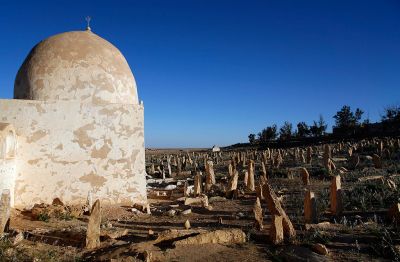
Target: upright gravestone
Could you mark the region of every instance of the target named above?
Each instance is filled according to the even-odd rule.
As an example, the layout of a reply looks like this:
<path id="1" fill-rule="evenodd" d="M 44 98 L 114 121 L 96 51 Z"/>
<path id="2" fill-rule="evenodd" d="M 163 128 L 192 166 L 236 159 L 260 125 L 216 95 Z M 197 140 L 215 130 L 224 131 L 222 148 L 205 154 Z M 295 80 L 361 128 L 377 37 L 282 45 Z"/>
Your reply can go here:
<path id="1" fill-rule="evenodd" d="M 230 162 L 228 166 L 228 171 L 229 177 L 232 177 L 234 173 L 233 172 L 233 166 Z"/>
<path id="2" fill-rule="evenodd" d="M 254 162 L 253 160 L 249 160 L 248 172 L 248 176 L 247 189 L 250 191 L 255 191 L 255 184 L 254 167 Z"/>
<path id="3" fill-rule="evenodd" d="M 235 190 L 237 190 L 238 178 L 238 172 L 239 171 L 235 170 L 232 172 L 234 173 L 229 182 L 229 184 L 226 193 L 226 197 L 230 198 Z"/>
<path id="4" fill-rule="evenodd" d="M 329 145 L 327 144 L 325 144 L 324 149 L 323 160 L 325 169 L 330 173 L 332 172 L 330 161 L 331 159 L 331 149 Z"/>
<path id="5" fill-rule="evenodd" d="M 333 215 L 340 215 L 342 212 L 343 207 L 342 204 L 342 199 L 341 182 L 341 178 L 338 174 L 338 176 L 333 177 L 331 181 L 330 193 L 331 211 Z"/>
<path id="6" fill-rule="evenodd" d="M 8 231 L 10 216 L 11 207 L 10 204 L 10 190 L 6 189 L 4 189 L 1 196 L 0 211 L 0 220 L 1 218 L 0 225 L 0 233 L 3 233 Z"/>
<path id="7" fill-rule="evenodd" d="M 372 159 L 373 157 L 373 161 L 375 168 L 379 169 L 382 168 L 382 164 L 381 157 L 376 154 L 373 154 Z"/>
<path id="8" fill-rule="evenodd" d="M 266 180 L 267 178 L 267 170 L 264 162 L 261 162 L 262 170 L 262 175 Z"/>
<path id="9" fill-rule="evenodd" d="M 272 243 L 276 245 L 280 244 L 282 243 L 284 239 L 283 222 L 283 217 L 278 215 L 272 215 L 272 223 L 270 229 L 270 238 Z"/>
<path id="10" fill-rule="evenodd" d="M 89 214 L 90 214 L 92 206 L 93 206 L 93 200 L 92 193 L 90 190 L 88 193 L 87 200 L 86 204 L 88 209 Z"/>
<path id="11" fill-rule="evenodd" d="M 312 149 L 311 147 L 307 147 L 307 152 L 306 163 L 310 165 L 311 165 L 312 161 Z"/>
<path id="12" fill-rule="evenodd" d="M 351 156 L 350 159 L 350 166 L 352 169 L 356 169 L 358 166 L 360 162 L 360 158 L 358 154 L 355 154 Z"/>
<path id="13" fill-rule="evenodd" d="M 296 232 L 291 221 L 282 207 L 275 193 L 271 187 L 267 182 L 263 187 L 263 194 L 266 200 L 268 207 L 269 210 L 272 215 L 276 215 L 282 217 L 282 224 L 284 232 L 284 236 L 285 234 L 290 240 L 295 238 L 296 236 Z"/>
<path id="14" fill-rule="evenodd" d="M 216 182 L 214 170 L 213 166 L 213 162 L 211 161 L 207 161 L 206 164 L 206 173 L 207 179 L 209 179 L 211 183 L 211 184 L 215 184 Z"/>
<path id="15" fill-rule="evenodd" d="M 243 182 L 246 188 L 247 188 L 248 182 L 248 171 L 246 170 L 244 170 L 244 181 Z"/>
<path id="16" fill-rule="evenodd" d="M 306 191 L 304 203 L 304 208 L 305 222 L 308 223 L 317 223 L 317 218 L 316 201 L 315 194 L 309 190 L 307 191 Z"/>
<path id="17" fill-rule="evenodd" d="M 253 212 L 255 217 L 256 224 L 256 228 L 260 230 L 264 229 L 263 228 L 263 214 L 261 205 L 260 200 L 257 196 L 257 198 L 253 208 Z"/>
<path id="18" fill-rule="evenodd" d="M 302 167 L 300 169 L 301 176 L 303 183 L 303 185 L 307 186 L 310 185 L 310 177 L 308 172 L 306 168 Z"/>
<path id="19" fill-rule="evenodd" d="M 259 199 L 260 197 L 260 200 L 265 200 L 265 199 L 262 192 L 262 188 L 265 183 L 264 184 L 260 178 L 260 182 L 259 180 L 257 187 L 256 185 L 256 195 Z"/>
<path id="20" fill-rule="evenodd" d="M 167 162 L 168 174 L 171 178 L 172 174 L 171 163 L 171 158 L 169 157 L 167 157 Z"/>
<path id="21" fill-rule="evenodd" d="M 101 210 L 100 201 L 96 200 L 91 210 L 91 213 L 89 219 L 86 238 L 86 247 L 87 249 L 91 249 L 98 248 L 100 245 L 100 234 L 101 214 Z"/>
<path id="22" fill-rule="evenodd" d="M 199 171 L 195 172 L 197 173 L 195 177 L 194 184 L 194 195 L 195 197 L 200 195 L 201 193 L 202 179 L 201 172 Z"/>

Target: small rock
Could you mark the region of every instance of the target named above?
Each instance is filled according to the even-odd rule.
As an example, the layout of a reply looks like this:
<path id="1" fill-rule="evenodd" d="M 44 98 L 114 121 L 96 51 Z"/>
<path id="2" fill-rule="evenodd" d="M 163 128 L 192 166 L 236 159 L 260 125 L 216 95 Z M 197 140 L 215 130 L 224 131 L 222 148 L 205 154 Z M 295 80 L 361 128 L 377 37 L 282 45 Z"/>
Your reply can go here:
<path id="1" fill-rule="evenodd" d="M 220 202 L 228 200 L 224 197 L 218 196 L 213 196 L 215 197 L 210 197 L 208 202 L 211 204 L 214 202 Z"/>
<path id="2" fill-rule="evenodd" d="M 114 228 L 110 229 L 102 230 L 101 235 L 104 239 L 115 239 L 119 238 L 128 234 L 128 229 L 123 229 Z"/>
<path id="3" fill-rule="evenodd" d="M 186 198 L 187 197 L 181 197 L 175 200 L 178 202 L 185 202 Z"/>
<path id="4" fill-rule="evenodd" d="M 163 189 L 166 190 L 173 190 L 177 188 L 177 186 L 175 185 L 168 185 Z"/>
<path id="5" fill-rule="evenodd" d="M 135 214 L 141 214 L 141 213 L 138 209 L 134 208 L 131 208 L 131 212 L 133 212 Z"/>
<path id="6" fill-rule="evenodd" d="M 206 206 L 205 209 L 209 210 L 207 211 L 212 211 L 213 209 L 214 208 L 210 205 Z"/>
<path id="7" fill-rule="evenodd" d="M 79 207 L 74 206 L 70 206 L 69 208 L 70 216 L 75 217 L 73 218 L 77 218 L 81 216 L 86 212 L 85 210 L 85 206 Z M 89 214 L 89 210 L 87 207 L 87 214 Z"/>
<path id="8" fill-rule="evenodd" d="M 317 253 L 321 255 L 328 255 L 329 253 L 329 252 L 325 245 L 317 243 L 312 246 L 312 250 Z"/>
<path id="9" fill-rule="evenodd" d="M 168 216 L 172 217 L 176 215 L 176 210 L 172 209 L 170 210 L 169 210 L 167 214 L 168 214 Z"/>
<path id="10" fill-rule="evenodd" d="M 113 227 L 112 223 L 108 222 L 106 225 L 107 228 L 112 228 Z"/>
<path id="11" fill-rule="evenodd" d="M 59 198 L 55 198 L 52 202 L 52 205 L 60 206 L 64 206 L 64 204 Z"/>
<path id="12" fill-rule="evenodd" d="M 185 198 L 184 203 L 186 205 L 198 205 L 202 204 L 202 199 L 200 198 Z"/>
<path id="13" fill-rule="evenodd" d="M 192 213 L 192 210 L 191 209 L 187 209 L 181 212 L 183 216 L 184 215 L 187 215 Z"/>
<path id="14" fill-rule="evenodd" d="M 149 229 L 148 232 L 148 236 L 153 236 L 154 235 L 154 231 L 151 229 Z"/>
<path id="15" fill-rule="evenodd" d="M 245 214 L 241 212 L 239 212 L 238 214 L 237 212 L 237 216 L 240 218 L 244 218 L 245 216 Z"/>
<path id="16" fill-rule="evenodd" d="M 185 227 L 185 229 L 190 229 L 191 227 L 189 220 L 186 220 L 184 225 Z"/>
<path id="17" fill-rule="evenodd" d="M 24 240 L 24 236 L 23 232 L 19 232 L 15 237 L 13 241 L 13 245 L 16 245 L 23 240 Z"/>
<path id="18" fill-rule="evenodd" d="M 150 209 L 150 205 L 147 203 L 134 203 L 132 206 L 132 208 L 134 208 L 139 211 L 143 213 L 151 214 Z"/>

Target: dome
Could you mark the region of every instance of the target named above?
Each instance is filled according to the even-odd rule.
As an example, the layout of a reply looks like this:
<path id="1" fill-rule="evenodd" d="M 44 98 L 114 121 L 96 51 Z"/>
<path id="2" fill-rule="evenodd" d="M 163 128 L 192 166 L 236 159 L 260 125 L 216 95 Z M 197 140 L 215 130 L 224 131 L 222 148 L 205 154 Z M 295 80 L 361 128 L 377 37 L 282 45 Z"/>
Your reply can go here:
<path id="1" fill-rule="evenodd" d="M 62 33 L 43 40 L 32 49 L 19 70 L 16 77 L 14 87 L 14 98 L 18 99 L 39 100 L 44 101 L 65 100 L 99 104 L 105 103 L 130 104 L 138 104 L 138 100 L 135 79 L 125 58 L 117 48 L 107 41 L 88 30 Z"/>

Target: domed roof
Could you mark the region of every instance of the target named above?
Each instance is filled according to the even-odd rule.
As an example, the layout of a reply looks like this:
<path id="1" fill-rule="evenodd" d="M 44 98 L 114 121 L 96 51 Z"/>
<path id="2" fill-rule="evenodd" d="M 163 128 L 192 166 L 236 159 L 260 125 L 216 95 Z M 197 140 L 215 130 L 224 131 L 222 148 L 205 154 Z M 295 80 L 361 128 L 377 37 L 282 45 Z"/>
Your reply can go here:
<path id="1" fill-rule="evenodd" d="M 100 104 L 104 103 L 137 104 L 138 100 L 135 79 L 126 60 L 119 50 L 107 41 L 88 30 L 62 33 L 43 40 L 32 49 L 19 70 L 16 77 L 14 87 L 14 98 L 23 99 L 49 101 L 60 100 L 74 100 L 83 102 Z"/>

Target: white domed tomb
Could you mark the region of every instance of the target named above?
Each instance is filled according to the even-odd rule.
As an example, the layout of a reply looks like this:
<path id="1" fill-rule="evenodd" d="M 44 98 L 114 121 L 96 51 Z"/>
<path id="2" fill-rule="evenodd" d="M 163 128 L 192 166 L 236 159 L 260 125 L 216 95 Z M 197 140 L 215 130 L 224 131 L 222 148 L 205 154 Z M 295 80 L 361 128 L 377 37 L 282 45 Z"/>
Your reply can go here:
<path id="1" fill-rule="evenodd" d="M 12 202 L 17 207 L 29 206 L 35 203 L 50 203 L 57 197 L 67 204 L 84 204 L 90 191 L 94 199 L 99 199 L 105 204 L 127 204 L 146 201 L 145 165 L 143 103 L 139 104 L 135 80 L 126 60 L 119 50 L 106 40 L 88 30 L 62 33 L 42 41 L 33 48 L 23 63 L 16 76 L 14 88 L 14 100 L 0 100 L 0 132 L 8 134 L 0 136 L 2 165 L 7 164 L 8 169 L 0 174 L 0 189 L 10 189 Z"/>

